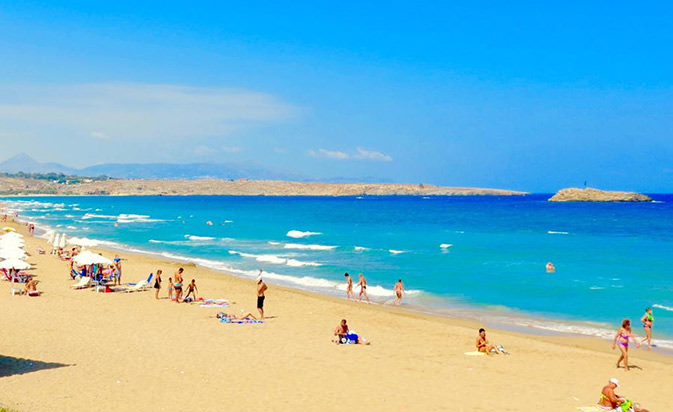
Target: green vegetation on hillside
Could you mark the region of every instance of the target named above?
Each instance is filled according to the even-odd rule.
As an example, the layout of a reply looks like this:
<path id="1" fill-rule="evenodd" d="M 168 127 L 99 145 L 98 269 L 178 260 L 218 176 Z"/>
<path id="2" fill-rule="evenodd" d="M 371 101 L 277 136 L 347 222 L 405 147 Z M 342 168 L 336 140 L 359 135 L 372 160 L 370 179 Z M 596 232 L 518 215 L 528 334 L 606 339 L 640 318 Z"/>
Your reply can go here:
<path id="1" fill-rule="evenodd" d="M 111 180 L 112 178 L 104 175 L 89 177 L 73 175 L 66 175 L 62 173 L 31 173 L 20 172 L 16 173 L 0 173 L 0 176 L 14 178 L 20 178 L 51 181 L 60 184 L 77 184 L 85 182 L 100 181 Z"/>

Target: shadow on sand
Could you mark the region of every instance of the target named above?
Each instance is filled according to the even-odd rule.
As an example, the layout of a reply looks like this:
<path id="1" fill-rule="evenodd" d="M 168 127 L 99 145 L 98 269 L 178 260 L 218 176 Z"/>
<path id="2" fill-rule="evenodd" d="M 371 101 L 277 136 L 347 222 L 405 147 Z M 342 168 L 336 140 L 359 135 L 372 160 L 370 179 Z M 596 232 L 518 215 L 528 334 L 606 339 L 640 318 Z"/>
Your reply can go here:
<path id="1" fill-rule="evenodd" d="M 11 357 L 9 356 L 4 356 L 0 355 L 0 378 L 19 374 L 23 374 L 48 369 L 70 366 L 72 366 L 67 364 L 44 362 L 35 360 Z"/>

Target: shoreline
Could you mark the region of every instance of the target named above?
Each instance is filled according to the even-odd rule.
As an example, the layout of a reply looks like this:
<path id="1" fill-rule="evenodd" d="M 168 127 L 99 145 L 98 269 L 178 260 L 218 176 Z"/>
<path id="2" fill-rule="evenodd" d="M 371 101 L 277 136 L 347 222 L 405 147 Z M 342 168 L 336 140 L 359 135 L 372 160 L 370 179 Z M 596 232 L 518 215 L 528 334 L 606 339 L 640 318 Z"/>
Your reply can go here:
<path id="1" fill-rule="evenodd" d="M 551 336 L 599 339 L 607 345 L 614 335 L 614 330 L 609 327 L 611 325 L 594 323 L 584 320 L 563 319 L 526 313 L 509 308 L 502 312 L 489 309 L 492 305 L 460 304 L 449 306 L 424 305 L 419 303 L 405 303 L 397 309 L 427 315 L 467 321 L 494 327 L 498 330 L 516 332 L 534 336 Z M 176 263 L 191 264 L 227 276 L 250 280 L 257 275 L 241 269 L 223 268 L 226 262 L 177 254 L 167 250 L 153 251 L 134 246 L 87 237 L 86 239 L 93 241 L 98 244 L 89 247 L 105 253 L 130 253 Z M 311 286 L 275 278 L 272 284 L 293 290 L 346 300 L 339 291 L 325 287 Z M 652 352 L 673 358 L 673 338 L 666 335 L 662 338 L 658 333 Z M 389 297 L 371 296 L 372 304 L 383 307 L 394 307 L 387 303 L 393 298 L 392 289 Z M 56 229 L 42 223 L 36 229 L 36 237 L 39 232 Z M 276 274 L 270 271 L 270 274 L 285 278 L 302 279 L 303 277 L 295 275 Z M 418 293 L 439 296 L 423 290 L 414 290 Z M 379 285 L 370 285 L 370 287 L 388 290 Z M 18 222 L 28 222 L 19 217 Z"/>
<path id="2" fill-rule="evenodd" d="M 373 409 L 406 410 L 446 410 L 446 402 L 434 396 L 418 397 L 418 393 L 440 394 L 451 386 L 460 410 L 486 410 L 497 405 L 504 410 L 531 412 L 546 408 L 569 410 L 594 403 L 602 383 L 615 374 L 631 396 L 652 410 L 665 410 L 662 393 L 649 384 L 652 380 L 670 380 L 673 359 L 653 352 L 633 351 L 632 362 L 642 368 L 627 372 L 613 368 L 616 355 L 602 339 L 559 336 L 539 336 L 489 328 L 490 339 L 505 346 L 512 355 L 476 358 L 464 356 L 463 352 L 472 350 L 478 322 L 414 312 L 397 307 L 360 304 L 335 297 L 271 284 L 267 299 L 269 320 L 262 325 L 222 325 L 213 317 L 217 310 L 154 300 L 153 291 L 134 293 L 96 293 L 92 290 L 71 291 L 65 263 L 49 255 L 31 255 L 43 294 L 38 298 L 8 296 L 9 282 L 2 282 L 0 311 L 18 311 L 33 323 L 26 329 L 22 317 L 8 316 L 5 323 L 13 333 L 7 334 L 1 355 L 20 361 L 43 362 L 57 366 L 0 377 L 0 389 L 4 394 L 0 402 L 23 412 L 59 410 L 86 411 L 95 403 L 98 411 L 141 410 L 215 410 L 225 402 L 228 410 L 255 410 L 265 405 L 265 409 L 287 411 L 305 408 L 313 410 Z M 127 252 L 122 282 L 144 279 L 151 269 L 164 268 L 164 280 L 179 266 L 186 267 L 186 280 L 196 278 L 200 293 L 210 298 L 225 297 L 235 302 L 229 309 L 217 309 L 233 313 L 254 309 L 254 281 L 175 261 Z M 369 346 L 335 345 L 329 341 L 334 324 L 343 317 L 373 344 Z M 95 375 L 95 385 L 105 387 L 106 391 L 78 390 L 77 385 L 64 387 L 62 382 L 83 382 Z M 175 387 L 194 395 L 187 407 L 171 394 Z M 46 240 L 26 235 L 26 249 L 32 253 L 37 246 L 46 246 Z M 334 396 L 347 386 L 351 396 L 335 405 Z M 502 405 L 501 398 L 509 396 L 513 409 Z M 251 396 L 230 396 L 228 390 L 240 391 Z M 465 395 L 476 390 L 483 392 L 479 398 Z M 37 391 L 10 390 L 17 387 L 32 387 Z M 26 228 L 15 222 L 23 234 Z M 109 252 L 106 247 L 91 248 Z"/>

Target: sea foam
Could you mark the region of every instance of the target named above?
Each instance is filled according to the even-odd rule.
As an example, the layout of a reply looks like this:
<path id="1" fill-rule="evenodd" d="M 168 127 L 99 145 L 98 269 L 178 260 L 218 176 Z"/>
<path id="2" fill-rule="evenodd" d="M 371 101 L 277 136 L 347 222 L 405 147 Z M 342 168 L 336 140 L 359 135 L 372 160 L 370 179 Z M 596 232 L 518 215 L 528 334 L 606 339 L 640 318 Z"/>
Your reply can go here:
<path id="1" fill-rule="evenodd" d="M 303 238 L 315 235 L 319 235 L 322 233 L 318 232 L 304 231 L 295 230 L 291 230 L 287 232 L 286 236 L 293 238 Z"/>

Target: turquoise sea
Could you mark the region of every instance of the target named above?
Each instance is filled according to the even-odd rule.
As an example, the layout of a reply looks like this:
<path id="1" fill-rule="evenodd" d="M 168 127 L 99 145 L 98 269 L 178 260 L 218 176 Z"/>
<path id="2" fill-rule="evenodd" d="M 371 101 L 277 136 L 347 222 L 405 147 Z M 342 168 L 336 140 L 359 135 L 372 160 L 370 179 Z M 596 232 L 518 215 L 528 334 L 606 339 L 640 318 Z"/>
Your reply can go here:
<path id="1" fill-rule="evenodd" d="M 547 203 L 548 194 L 509 197 L 478 196 L 458 197 L 243 197 L 221 196 L 157 197 L 57 197 L 5 198 L 5 207 L 18 212 L 23 220 L 35 222 L 41 230 L 53 229 L 81 242 L 157 254 L 251 277 L 260 267 L 266 271 L 269 282 L 336 295 L 344 294 L 343 273 L 364 273 L 368 280 L 370 297 L 378 303 L 390 303 L 394 283 L 401 278 L 409 292 L 404 301 L 410 308 L 480 319 L 486 324 L 553 332 L 579 333 L 611 338 L 623 317 L 633 319 L 636 334 L 643 335 L 638 320 L 647 306 L 654 306 L 656 344 L 662 348 L 673 348 L 673 195 L 651 195 L 658 201 L 647 203 Z M 556 267 L 556 273 L 547 274 L 544 265 L 550 260 Z"/>

